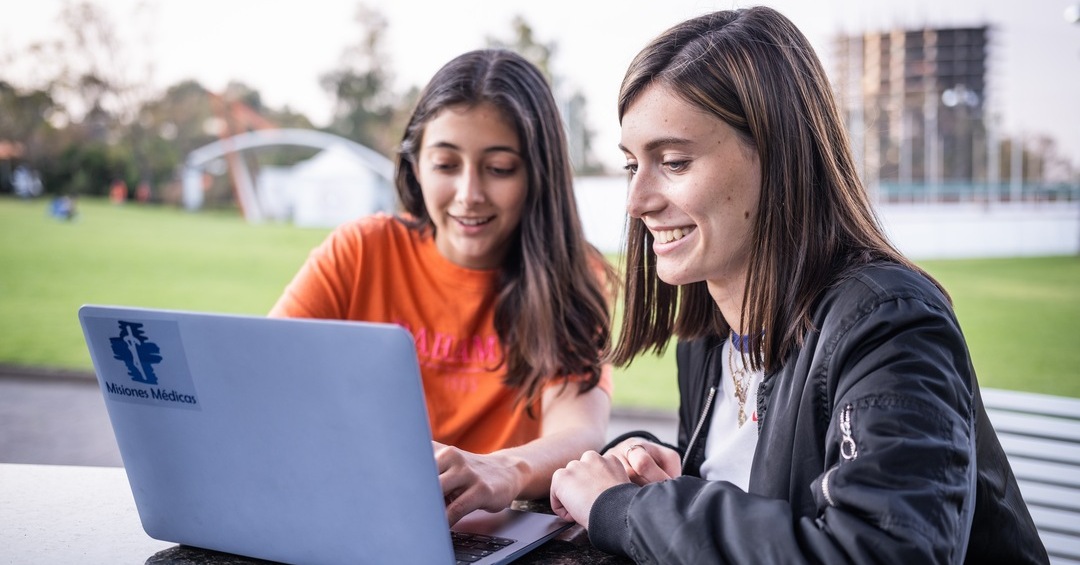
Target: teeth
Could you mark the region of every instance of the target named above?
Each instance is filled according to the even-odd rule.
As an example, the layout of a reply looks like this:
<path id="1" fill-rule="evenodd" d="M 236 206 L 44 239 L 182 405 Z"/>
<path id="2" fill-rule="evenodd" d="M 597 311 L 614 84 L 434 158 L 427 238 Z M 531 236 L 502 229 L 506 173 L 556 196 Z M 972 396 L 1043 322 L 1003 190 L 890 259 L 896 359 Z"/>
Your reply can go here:
<path id="1" fill-rule="evenodd" d="M 491 219 L 490 217 L 486 218 L 463 218 L 459 217 L 455 219 L 462 224 L 468 226 L 476 226 L 484 224 L 490 221 Z"/>
<path id="2" fill-rule="evenodd" d="M 681 239 L 690 233 L 693 228 L 676 228 L 671 230 L 661 230 L 654 232 L 655 238 L 661 243 L 669 243 Z"/>

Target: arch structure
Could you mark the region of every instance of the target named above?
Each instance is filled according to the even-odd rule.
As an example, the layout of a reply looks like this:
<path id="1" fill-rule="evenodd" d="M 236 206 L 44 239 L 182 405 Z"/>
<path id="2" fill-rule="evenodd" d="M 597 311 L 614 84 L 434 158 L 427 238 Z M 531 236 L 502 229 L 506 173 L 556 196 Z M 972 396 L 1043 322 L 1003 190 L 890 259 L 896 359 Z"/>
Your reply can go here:
<path id="1" fill-rule="evenodd" d="M 183 201 L 185 208 L 192 210 L 201 208 L 203 201 L 203 190 L 202 177 L 208 166 L 221 158 L 227 159 L 232 174 L 238 200 L 245 217 L 249 222 L 260 222 L 266 219 L 256 193 L 252 174 L 244 160 L 235 158 L 242 152 L 267 147 L 287 145 L 320 149 L 343 148 L 359 159 L 381 183 L 385 183 L 388 188 L 393 186 L 394 166 L 390 160 L 372 149 L 340 136 L 315 130 L 286 128 L 256 130 L 224 138 L 196 149 L 189 153 L 182 167 Z"/>

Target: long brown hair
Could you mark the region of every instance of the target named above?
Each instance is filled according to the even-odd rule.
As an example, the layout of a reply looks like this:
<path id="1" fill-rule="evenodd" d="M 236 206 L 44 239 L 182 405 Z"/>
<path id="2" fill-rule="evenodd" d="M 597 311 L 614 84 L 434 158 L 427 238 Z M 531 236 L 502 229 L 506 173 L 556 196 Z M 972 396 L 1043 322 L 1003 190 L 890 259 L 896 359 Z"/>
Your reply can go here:
<path id="1" fill-rule="evenodd" d="M 447 107 L 492 104 L 515 126 L 528 175 L 528 187 L 524 211 L 514 244 L 501 266 L 494 320 L 495 330 L 501 342 L 506 368 L 505 384 L 520 390 L 518 398 L 533 406 L 549 377 L 583 375 L 579 391 L 584 392 L 595 386 L 600 379 L 601 359 L 610 346 L 610 323 L 608 306 L 601 280 L 612 281 L 611 269 L 598 251 L 585 241 L 575 202 L 567 144 L 560 116 L 549 86 L 538 69 L 522 57 L 508 50 L 487 49 L 469 52 L 455 58 L 439 70 L 424 89 L 404 133 L 397 161 L 396 188 L 404 210 L 416 220 L 410 223 L 415 229 L 435 229 L 424 203 L 421 188 L 413 169 L 426 125 Z"/>
<path id="2" fill-rule="evenodd" d="M 787 18 L 771 8 L 757 7 L 706 14 L 676 25 L 652 41 L 632 61 L 622 83 L 619 100 L 619 121 L 646 87 L 660 83 L 681 98 L 730 125 L 759 157 L 762 184 L 741 313 L 744 328 L 761 328 L 763 332 L 750 332 L 751 365 L 771 373 L 798 347 L 811 327 L 812 307 L 821 293 L 852 267 L 874 261 L 891 261 L 922 272 L 890 244 L 883 232 L 857 173 L 846 132 L 823 68 L 808 40 Z M 617 364 L 627 363 L 638 353 L 649 350 L 662 351 L 673 335 L 686 339 L 727 334 L 730 330 L 703 281 L 674 288 L 656 277 L 652 237 L 641 220 L 632 219 L 628 230 L 625 309 L 620 336 L 612 356 Z"/>

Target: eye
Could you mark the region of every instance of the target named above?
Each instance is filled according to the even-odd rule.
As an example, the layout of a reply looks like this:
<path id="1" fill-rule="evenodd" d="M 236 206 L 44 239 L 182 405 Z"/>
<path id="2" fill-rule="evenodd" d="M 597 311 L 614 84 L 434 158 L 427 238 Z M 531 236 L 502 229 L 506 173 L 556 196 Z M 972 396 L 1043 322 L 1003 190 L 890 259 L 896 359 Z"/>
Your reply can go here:
<path id="1" fill-rule="evenodd" d="M 444 172 L 454 170 L 456 167 L 456 163 L 448 162 L 432 162 L 431 166 L 432 170 Z"/>
<path id="2" fill-rule="evenodd" d="M 670 160 L 662 162 L 662 165 L 670 171 L 676 173 L 684 171 L 687 169 L 691 161 L 687 160 Z"/>
<path id="3" fill-rule="evenodd" d="M 488 167 L 489 171 L 496 176 L 504 177 L 508 177 L 513 175 L 517 172 L 517 168 L 513 166 L 507 167 L 495 166 L 493 165 Z"/>
<path id="4" fill-rule="evenodd" d="M 627 172 L 630 177 L 633 177 L 637 172 L 638 168 L 638 164 L 635 162 L 629 162 L 622 168 Z"/>

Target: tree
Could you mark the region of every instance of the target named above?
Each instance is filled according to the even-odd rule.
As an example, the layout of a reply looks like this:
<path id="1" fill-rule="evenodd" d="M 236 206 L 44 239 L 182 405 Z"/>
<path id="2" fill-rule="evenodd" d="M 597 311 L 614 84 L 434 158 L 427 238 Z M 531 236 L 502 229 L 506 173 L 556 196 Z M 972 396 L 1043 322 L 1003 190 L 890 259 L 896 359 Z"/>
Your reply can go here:
<path id="1" fill-rule="evenodd" d="M 59 107 L 48 91 L 38 90 L 21 91 L 11 84 L 0 79 L 0 136 L 7 140 L 16 140 L 32 148 L 34 144 L 50 127 L 48 117 Z"/>
<path id="2" fill-rule="evenodd" d="M 141 144 L 147 177 L 153 187 L 167 186 L 175 178 L 177 169 L 189 152 L 216 139 L 214 132 L 207 130 L 215 117 L 211 104 L 211 93 L 197 81 L 187 79 L 169 87 L 161 95 L 146 102 L 139 109 L 136 122 L 141 133 Z M 159 196 L 167 200 L 179 200 L 179 193 L 170 197 L 159 191 Z"/>
<path id="3" fill-rule="evenodd" d="M 560 109 L 567 136 L 570 158 L 576 175 L 602 174 L 605 168 L 593 155 L 592 139 L 596 132 L 589 127 L 586 106 L 586 98 L 580 88 L 568 87 L 562 77 L 552 71 L 551 61 L 557 50 L 557 44 L 553 42 L 542 42 L 537 39 L 532 28 L 522 16 L 514 16 L 512 23 L 513 37 L 509 42 L 488 36 L 487 43 L 490 47 L 509 49 L 518 53 L 538 67 L 548 80 Z"/>
<path id="4" fill-rule="evenodd" d="M 4 148 L 0 163 L 0 186 L 7 187 L 11 170 L 22 161 L 41 173 L 46 192 L 103 195 L 114 180 L 122 180 L 131 188 L 144 184 L 158 197 L 163 196 L 160 188 L 173 183 L 184 158 L 194 149 L 216 140 L 222 132 L 213 128 L 220 120 L 212 101 L 219 98 L 196 81 L 183 81 L 161 92 L 152 87 L 153 65 L 143 52 L 124 43 L 123 28 L 114 24 L 108 3 L 66 0 L 57 14 L 57 38 L 38 41 L 0 55 L 0 140 Z M 264 105 L 259 91 L 237 82 L 230 83 L 222 97 L 244 106 L 248 114 L 276 127 L 312 128 L 311 121 L 288 108 L 277 110 Z M 260 162 L 273 164 L 290 164 L 311 154 L 308 149 L 284 148 L 259 153 Z M 127 18 L 137 29 L 152 30 L 141 18 L 153 16 L 155 2 L 140 2 Z M 5 82 L 7 73 L 20 77 L 20 84 Z"/>
<path id="5" fill-rule="evenodd" d="M 159 186 L 175 180 L 176 173 L 189 153 L 198 148 L 222 138 L 257 129 L 283 127 L 312 128 L 309 118 L 288 109 L 278 110 L 265 106 L 260 91 L 236 80 L 228 83 L 221 94 L 211 92 L 195 80 L 186 80 L 169 87 L 161 96 L 149 101 L 140 108 L 137 122 L 144 132 L 143 147 L 153 182 Z M 305 148 L 282 147 L 263 149 L 257 152 L 248 152 L 242 157 L 250 168 L 255 169 L 263 165 L 288 165 L 311 156 L 312 150 Z M 232 191 L 227 178 L 215 179 L 211 191 L 213 201 L 231 206 Z M 162 199 L 171 202 L 180 202 L 180 186 L 176 184 L 174 193 L 161 194 Z"/>
<path id="6" fill-rule="evenodd" d="M 0 142 L 11 148 L 12 155 L 0 155 L 0 190 L 10 189 L 12 171 L 14 167 L 12 161 L 21 160 L 29 164 L 31 169 L 37 169 L 43 160 L 44 150 L 50 136 L 54 130 L 47 119 L 57 106 L 51 95 L 46 91 L 40 90 L 21 91 L 9 83 L 0 79 Z"/>
<path id="7" fill-rule="evenodd" d="M 556 77 L 552 74 L 550 62 L 557 49 L 557 44 L 553 42 L 544 43 L 539 41 L 527 21 L 522 16 L 518 15 L 513 18 L 511 25 L 513 37 L 510 41 L 506 41 L 492 37 L 487 38 L 488 47 L 508 49 L 514 51 L 535 65 L 547 79 L 554 89 L 556 82 Z"/>
<path id="8" fill-rule="evenodd" d="M 110 13 L 97 4 L 85 0 L 77 2 L 64 2 L 58 16 L 58 27 L 61 33 L 60 39 L 31 45 L 28 51 L 39 74 L 38 80 L 42 80 L 54 97 L 62 102 L 71 123 L 81 123 L 93 116 L 106 118 L 109 129 L 133 119 L 138 107 L 148 94 L 147 88 L 139 85 L 150 85 L 151 65 L 147 60 L 144 65 L 137 64 L 130 58 L 131 50 L 127 49 L 119 35 Z M 147 76 L 133 77 L 139 69 L 144 69 Z M 146 5 L 140 5 L 136 10 L 138 14 Z"/>
<path id="9" fill-rule="evenodd" d="M 105 185 L 115 179 L 103 178 L 86 181 L 65 177 L 64 174 L 84 177 L 94 171 L 100 173 L 106 169 L 129 184 L 149 175 L 142 150 L 144 133 L 135 119 L 140 105 L 147 97 L 151 66 L 146 63 L 147 76 L 135 81 L 132 77 L 140 67 L 127 58 L 131 53 L 121 39 L 108 11 L 90 1 L 64 2 L 58 16 L 59 39 L 34 43 L 27 48 L 20 63 L 31 70 L 28 77 L 43 91 L 47 92 L 55 103 L 48 116 L 49 122 L 57 127 L 58 146 L 51 149 L 52 169 L 44 175 L 52 180 L 45 189 L 86 191 Z M 79 165 L 85 163 L 111 163 L 108 167 L 89 166 L 83 169 L 64 170 L 64 163 Z M 73 157 L 81 150 L 87 151 L 86 159 Z M 125 159 L 133 161 L 135 166 L 117 163 Z M 135 11 L 141 12 L 146 5 L 140 5 Z"/>
<path id="10" fill-rule="evenodd" d="M 342 56 L 339 68 L 323 74 L 320 78 L 321 85 L 334 99 L 334 109 L 329 131 L 370 147 L 386 155 L 394 155 L 401 130 L 395 130 L 402 107 L 392 88 L 393 77 L 383 46 L 387 24 L 386 18 L 378 11 L 360 3 L 355 19 L 361 30 L 359 42 L 346 48 Z"/>

